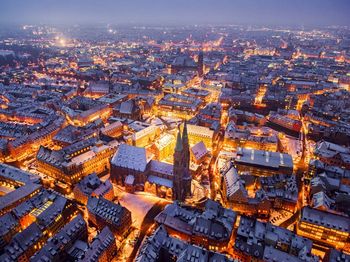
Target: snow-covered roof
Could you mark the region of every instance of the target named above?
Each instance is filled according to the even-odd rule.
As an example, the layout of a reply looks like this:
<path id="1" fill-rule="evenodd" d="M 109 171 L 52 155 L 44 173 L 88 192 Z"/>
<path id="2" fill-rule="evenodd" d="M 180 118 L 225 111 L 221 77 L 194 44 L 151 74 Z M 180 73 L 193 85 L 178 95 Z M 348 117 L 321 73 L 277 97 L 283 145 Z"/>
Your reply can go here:
<path id="1" fill-rule="evenodd" d="M 168 175 L 168 176 L 173 175 L 173 165 L 167 163 L 154 160 L 153 159 L 150 163 L 150 171 L 156 173 Z"/>
<path id="2" fill-rule="evenodd" d="M 119 128 L 123 126 L 123 124 L 119 121 L 117 121 L 113 123 L 106 126 L 102 128 L 101 127 L 101 132 L 103 133 L 111 131 L 111 130 Z"/>
<path id="3" fill-rule="evenodd" d="M 314 224 L 333 229 L 338 230 L 344 232 L 350 232 L 350 219 L 347 217 L 345 217 L 338 215 L 326 212 L 311 208 L 307 206 L 302 209 L 301 216 L 301 221 L 304 221 L 308 223 Z"/>
<path id="4" fill-rule="evenodd" d="M 172 188 L 173 186 L 173 181 L 169 180 L 170 179 L 161 178 L 156 176 L 150 175 L 148 178 L 148 182 L 150 182 L 150 183 L 159 185 L 164 186 L 168 188 Z"/>
<path id="5" fill-rule="evenodd" d="M 214 131 L 210 130 L 209 128 L 195 125 L 188 124 L 187 126 L 189 135 L 193 134 L 202 136 L 212 138 L 214 134 Z"/>
<path id="6" fill-rule="evenodd" d="M 132 146 L 125 144 L 121 144 L 118 150 L 111 160 L 112 165 L 120 167 L 126 168 L 143 172 L 146 170 L 147 164 L 149 160 L 147 158 L 147 153 L 145 148 L 138 147 Z"/>
<path id="7" fill-rule="evenodd" d="M 326 192 L 320 191 L 312 196 L 312 206 L 317 209 L 321 209 L 323 208 L 327 209 L 331 209 L 331 205 L 335 202 L 324 193 Z"/>
<path id="8" fill-rule="evenodd" d="M 191 148 L 191 150 L 196 159 L 198 160 L 200 159 L 208 153 L 208 151 L 203 142 L 204 141 L 201 141 L 199 142 Z"/>
<path id="9" fill-rule="evenodd" d="M 149 126 L 139 131 L 134 133 L 132 137 L 133 140 L 137 140 L 140 139 L 140 138 L 156 132 L 159 127 L 157 126 L 152 125 L 150 126 Z"/>
<path id="10" fill-rule="evenodd" d="M 127 100 L 129 101 L 122 102 L 120 108 L 120 113 L 127 114 L 131 114 L 132 112 L 133 106 L 133 102 L 131 100 Z"/>
<path id="11" fill-rule="evenodd" d="M 293 163 L 291 155 L 275 152 L 261 150 L 257 150 L 245 148 L 241 148 L 239 147 L 237 151 L 237 156 L 235 160 L 236 163 L 243 164 L 254 165 L 258 165 L 270 168 L 275 168 L 284 167 L 292 169 L 293 167 Z"/>
<path id="12" fill-rule="evenodd" d="M 248 197 L 247 192 L 243 185 L 242 181 L 241 181 L 236 169 L 235 169 L 233 165 L 223 176 L 224 176 L 224 181 L 226 185 L 226 193 L 228 198 L 229 198 L 234 195 L 237 191 L 241 191 L 244 197 L 246 198 Z"/>
<path id="13" fill-rule="evenodd" d="M 92 158 L 97 154 L 91 150 L 89 151 L 88 151 L 84 153 L 72 158 L 71 161 L 72 164 L 76 164 L 78 165 L 85 162 L 87 160 Z"/>
<path id="14" fill-rule="evenodd" d="M 133 175 L 128 175 L 125 179 L 125 184 L 132 185 L 133 185 L 135 179 Z"/>
<path id="15" fill-rule="evenodd" d="M 315 153 L 326 157 L 332 156 L 337 153 L 349 154 L 350 152 L 350 151 L 348 148 L 332 143 L 325 141 L 321 141 L 323 142 L 318 143 L 315 150 Z"/>

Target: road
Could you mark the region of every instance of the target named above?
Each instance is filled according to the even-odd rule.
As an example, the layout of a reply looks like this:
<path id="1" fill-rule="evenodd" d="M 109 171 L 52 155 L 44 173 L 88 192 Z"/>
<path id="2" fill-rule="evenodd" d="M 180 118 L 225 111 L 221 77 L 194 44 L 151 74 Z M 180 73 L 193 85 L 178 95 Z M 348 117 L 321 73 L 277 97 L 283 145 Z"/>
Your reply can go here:
<path id="1" fill-rule="evenodd" d="M 148 230 L 153 224 L 154 223 L 154 219 L 164 208 L 167 203 L 165 202 L 158 201 L 147 213 L 141 225 L 140 234 L 138 239 L 134 246 L 133 250 L 129 257 L 127 261 L 130 262 L 134 261 L 134 260 L 141 245 L 145 236 L 149 233 Z"/>
<path id="2" fill-rule="evenodd" d="M 300 213 L 300 212 L 299 208 L 292 216 L 285 221 L 279 225 L 280 227 L 287 228 L 291 225 L 295 223 L 299 217 Z"/>
<path id="3" fill-rule="evenodd" d="M 302 143 L 302 154 L 299 163 L 296 164 L 297 168 L 296 176 L 299 195 L 298 196 L 297 209 L 295 213 L 288 219 L 279 225 L 282 227 L 287 228 L 298 220 L 300 213 L 300 211 L 303 206 L 303 183 L 302 179 L 303 175 L 303 172 L 306 171 L 308 164 L 305 160 L 306 156 L 306 147 L 307 143 L 306 138 L 306 127 L 304 122 L 304 118 L 301 118 L 302 123 L 302 127 L 300 132 Z"/>
<path id="4" fill-rule="evenodd" d="M 217 191 L 217 188 L 215 188 L 215 177 L 217 174 L 216 166 L 215 164 L 218 156 L 221 149 L 224 138 L 223 134 L 219 133 L 219 135 L 218 139 L 215 143 L 213 147 L 213 154 L 209 167 L 209 171 L 210 191 L 210 198 L 214 200 L 215 200 Z"/>
<path id="5" fill-rule="evenodd" d="M 302 179 L 303 173 L 301 170 L 298 170 L 296 175 L 298 190 L 299 194 L 298 195 L 297 206 L 296 210 L 297 209 L 293 215 L 285 221 L 279 225 L 280 227 L 287 228 L 298 221 L 301 210 L 301 209 L 303 206 L 303 196 L 302 192 L 303 188 L 303 183 Z"/>
<path id="6" fill-rule="evenodd" d="M 299 163 L 297 164 L 297 168 L 300 170 L 304 171 L 307 169 L 308 165 L 309 164 L 305 162 L 307 155 L 306 149 L 307 145 L 307 140 L 306 136 L 307 132 L 306 124 L 305 123 L 304 118 L 301 118 L 302 126 L 300 133 L 301 134 L 302 146 L 302 154 Z"/>

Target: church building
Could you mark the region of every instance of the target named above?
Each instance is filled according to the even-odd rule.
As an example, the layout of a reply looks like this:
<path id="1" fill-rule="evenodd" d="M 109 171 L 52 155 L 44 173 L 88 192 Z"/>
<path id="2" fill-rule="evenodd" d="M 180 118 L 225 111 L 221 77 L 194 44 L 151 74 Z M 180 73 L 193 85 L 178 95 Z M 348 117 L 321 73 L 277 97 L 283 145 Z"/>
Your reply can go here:
<path id="1" fill-rule="evenodd" d="M 113 183 L 125 187 L 128 192 L 143 191 L 151 193 L 164 198 L 181 201 L 182 203 L 191 193 L 191 182 L 192 178 L 190 172 L 190 151 L 187 130 L 187 125 L 185 122 L 182 135 L 180 129 L 177 136 L 176 146 L 174 154 L 174 165 L 168 163 L 152 160 L 152 155 L 145 148 L 132 146 L 125 144 L 121 144 L 111 160 L 111 179 Z"/>

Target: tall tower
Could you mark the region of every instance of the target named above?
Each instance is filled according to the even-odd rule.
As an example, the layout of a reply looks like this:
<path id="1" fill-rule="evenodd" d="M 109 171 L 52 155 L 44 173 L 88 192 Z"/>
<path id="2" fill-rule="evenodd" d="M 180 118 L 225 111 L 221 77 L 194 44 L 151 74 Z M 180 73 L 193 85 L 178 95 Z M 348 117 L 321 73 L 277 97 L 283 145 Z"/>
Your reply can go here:
<path id="1" fill-rule="evenodd" d="M 203 51 L 200 51 L 198 57 L 198 74 L 201 78 L 203 75 L 203 61 L 204 57 L 203 59 L 204 56 Z"/>
<path id="2" fill-rule="evenodd" d="M 187 122 L 185 119 L 182 135 L 182 140 L 183 150 L 184 164 L 186 169 L 189 169 L 190 156 L 189 145 L 188 135 L 187 128 Z"/>
<path id="3" fill-rule="evenodd" d="M 176 200 L 183 201 L 185 197 L 184 197 L 182 184 L 183 166 L 183 148 L 181 136 L 181 132 L 179 131 L 177 135 L 177 140 L 174 155 L 173 176 L 173 199 Z"/>
<path id="4" fill-rule="evenodd" d="M 187 121 L 185 121 L 183 131 L 182 137 L 183 151 L 183 162 L 184 166 L 183 183 L 184 192 L 185 196 L 189 196 L 191 193 L 191 183 L 190 164 L 190 152 L 188 135 L 187 128 Z"/>
<path id="5" fill-rule="evenodd" d="M 174 155 L 173 178 L 173 199 L 183 202 L 187 196 L 191 195 L 191 176 L 189 170 L 189 148 L 187 130 L 187 126 L 185 122 L 185 124 L 182 138 L 180 129 L 177 135 L 177 140 Z"/>

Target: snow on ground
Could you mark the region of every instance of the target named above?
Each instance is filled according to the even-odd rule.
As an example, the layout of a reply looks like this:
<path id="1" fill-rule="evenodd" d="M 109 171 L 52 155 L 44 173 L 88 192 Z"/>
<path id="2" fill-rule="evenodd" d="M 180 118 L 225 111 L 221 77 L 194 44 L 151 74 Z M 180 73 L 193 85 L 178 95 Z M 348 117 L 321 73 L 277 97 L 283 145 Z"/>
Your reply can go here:
<path id="1" fill-rule="evenodd" d="M 140 229 L 143 220 L 148 211 L 152 208 L 153 205 L 159 201 L 166 201 L 162 199 L 145 193 L 140 192 L 135 194 L 125 193 L 127 192 L 120 192 L 122 193 L 118 194 L 119 203 L 130 211 L 132 215 L 133 226 L 139 229 Z"/>
<path id="2" fill-rule="evenodd" d="M 302 149 L 302 145 L 300 140 L 289 136 L 285 136 L 285 137 L 281 139 L 282 145 L 283 145 L 285 150 L 291 155 L 294 161 L 298 161 L 300 158 Z"/>
<path id="3" fill-rule="evenodd" d="M 110 178 L 110 176 L 108 173 L 107 175 L 100 177 L 100 179 L 103 183 L 104 182 Z"/>
<path id="4" fill-rule="evenodd" d="M 270 217 L 269 222 L 274 225 L 278 226 L 285 221 L 290 218 L 293 214 L 290 212 L 282 210 L 272 210 L 270 214 Z"/>
<path id="5" fill-rule="evenodd" d="M 192 201 L 197 201 L 205 197 L 207 192 L 206 188 L 201 185 L 200 184 L 200 183 L 194 180 L 192 180 L 191 187 L 192 197 Z"/>

